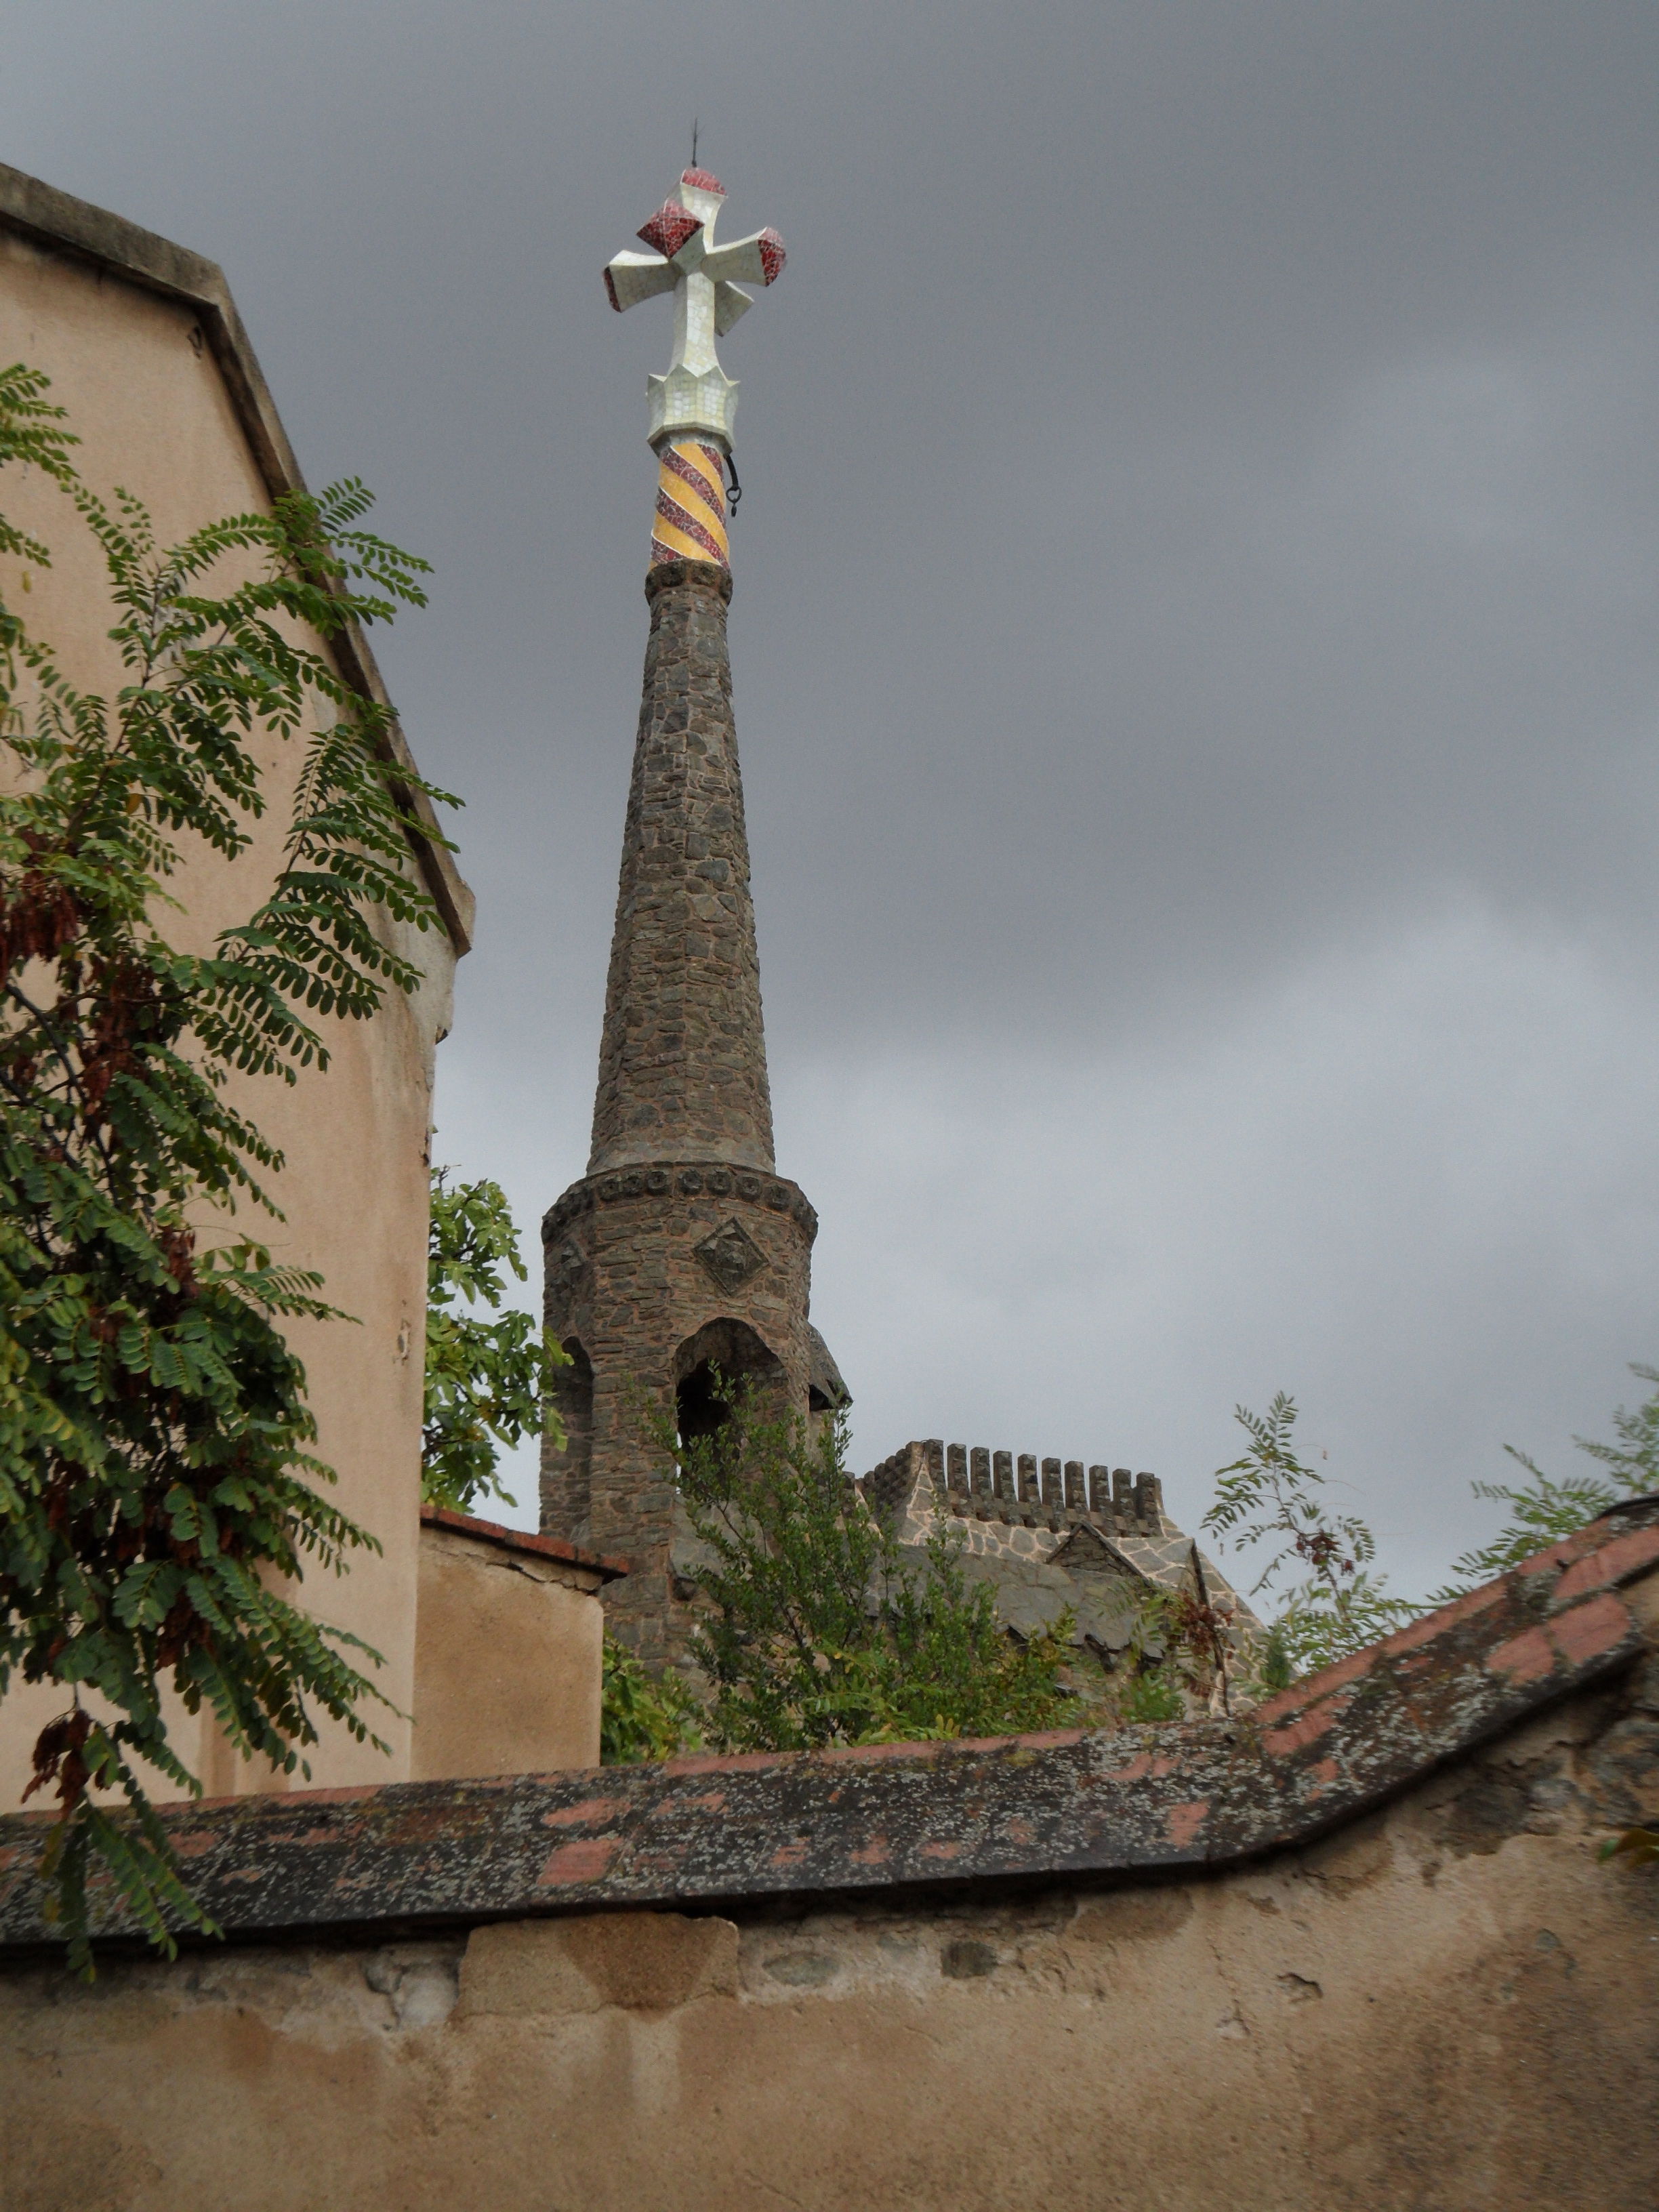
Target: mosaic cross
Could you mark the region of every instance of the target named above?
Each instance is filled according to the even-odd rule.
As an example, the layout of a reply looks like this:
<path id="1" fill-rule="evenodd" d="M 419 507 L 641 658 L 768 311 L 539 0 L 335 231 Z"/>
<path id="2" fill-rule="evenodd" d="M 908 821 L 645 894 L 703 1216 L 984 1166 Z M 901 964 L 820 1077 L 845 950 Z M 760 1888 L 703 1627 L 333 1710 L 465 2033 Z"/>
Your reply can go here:
<path id="1" fill-rule="evenodd" d="M 666 374 L 648 376 L 648 439 L 662 464 L 652 563 L 687 558 L 729 565 L 726 532 L 724 462 L 730 457 L 738 386 L 720 365 L 715 345 L 753 303 L 740 283 L 770 286 L 782 271 L 786 258 L 782 240 L 770 228 L 730 244 L 715 245 L 714 228 L 725 198 L 724 187 L 708 172 L 694 167 L 684 172 L 677 191 L 637 234 L 652 252 L 619 253 L 604 271 L 611 307 L 621 313 L 644 300 L 672 291 L 675 312 L 672 349 Z"/>

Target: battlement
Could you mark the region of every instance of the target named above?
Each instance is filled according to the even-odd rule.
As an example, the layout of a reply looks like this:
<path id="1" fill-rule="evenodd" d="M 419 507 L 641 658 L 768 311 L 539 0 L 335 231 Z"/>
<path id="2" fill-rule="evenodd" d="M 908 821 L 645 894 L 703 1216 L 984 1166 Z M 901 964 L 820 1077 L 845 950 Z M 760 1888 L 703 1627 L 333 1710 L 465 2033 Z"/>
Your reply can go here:
<path id="1" fill-rule="evenodd" d="M 878 1517 L 886 1520 L 906 1510 L 924 1480 L 933 1492 L 936 1510 L 948 1510 L 957 1517 L 1059 1531 L 1087 1522 L 1109 1536 L 1153 1538 L 1179 1534 L 1164 1513 L 1161 1484 L 1156 1474 L 1128 1469 L 929 1439 L 908 1443 L 860 1480 L 858 1487 Z"/>

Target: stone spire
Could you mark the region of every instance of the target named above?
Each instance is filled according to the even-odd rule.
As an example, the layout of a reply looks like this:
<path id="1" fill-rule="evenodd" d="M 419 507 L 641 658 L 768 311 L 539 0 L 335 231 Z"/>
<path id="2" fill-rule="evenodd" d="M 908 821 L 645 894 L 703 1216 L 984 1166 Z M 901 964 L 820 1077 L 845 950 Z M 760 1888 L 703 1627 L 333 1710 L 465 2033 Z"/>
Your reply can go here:
<path id="1" fill-rule="evenodd" d="M 692 1620 L 684 1565 L 690 1539 L 671 1474 L 648 1434 L 648 1409 L 672 1410 L 683 1436 L 717 1419 L 710 1370 L 750 1376 L 774 1404 L 810 1413 L 845 1400 L 845 1389 L 807 1316 L 815 1213 L 797 1186 L 775 1174 L 755 929 L 725 623 L 732 587 L 726 539 L 726 474 L 737 386 L 720 370 L 713 343 L 750 303 L 732 278 L 771 283 L 784 265 L 781 244 L 771 232 L 716 249 L 712 229 L 724 194 L 715 179 L 694 169 L 641 234 L 654 254 L 619 256 L 605 274 L 613 307 L 674 291 L 675 346 L 668 375 L 649 380 L 650 436 L 660 472 L 646 592 L 652 617 L 623 845 L 588 1173 L 562 1195 L 543 1222 L 546 1324 L 570 1355 L 555 1385 L 567 1442 L 543 1451 L 543 1530 L 628 1558 L 631 1572 L 606 1599 L 613 1628 L 658 1668 L 683 1658 Z"/>
<path id="2" fill-rule="evenodd" d="M 588 1172 L 659 1160 L 716 1159 L 760 1170 L 773 1166 L 773 1132 L 759 986 L 759 972 L 726 637 L 730 571 L 708 562 L 679 560 L 650 568 L 646 586 L 651 613 L 641 707 L 628 805 Z"/>

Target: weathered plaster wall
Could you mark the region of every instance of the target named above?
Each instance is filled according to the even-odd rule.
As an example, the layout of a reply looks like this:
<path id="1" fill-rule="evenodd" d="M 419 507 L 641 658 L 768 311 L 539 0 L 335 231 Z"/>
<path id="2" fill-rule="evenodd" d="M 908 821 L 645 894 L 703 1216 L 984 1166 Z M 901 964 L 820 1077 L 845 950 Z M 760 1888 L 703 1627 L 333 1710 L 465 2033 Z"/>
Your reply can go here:
<path id="1" fill-rule="evenodd" d="M 1059 1735 L 364 1790 L 173 1812 L 167 1820 L 198 1893 L 238 1940 L 167 1964 L 106 1953 L 90 1990 L 46 1963 L 37 1874 L 44 1820 L 0 1825 L 0 2212 L 319 2212 L 369 2204 L 404 2212 L 737 2212 L 858 2206 L 1150 2212 L 1653 2212 L 1659 2179 L 1659 1877 L 1597 1856 L 1610 1832 L 1659 1817 L 1659 1500 L 1635 1504 L 1245 1717 L 1099 1735 Z"/>
<path id="2" fill-rule="evenodd" d="M 243 1080 L 237 1097 L 288 1158 L 273 1188 L 286 1220 L 241 1212 L 234 1227 L 256 1230 L 280 1260 L 321 1272 L 329 1297 L 359 1323 L 295 1323 L 292 1336 L 306 1362 L 323 1456 L 339 1471 L 338 1502 L 380 1541 L 382 1555 L 359 1553 L 349 1577 L 319 1576 L 306 1586 L 306 1602 L 385 1655 L 379 1681 L 397 1710 L 374 1723 L 394 1746 L 392 1760 L 333 1731 L 311 1758 L 314 1781 L 330 1784 L 407 1775 L 414 1666 L 429 1102 L 436 1042 L 447 1027 L 456 943 L 441 928 L 407 944 L 429 978 L 413 1000 L 395 993 L 373 1022 L 325 1024 L 333 1064 L 325 1076 L 307 1071 L 293 1090 L 274 1079 Z M 45 369 L 82 442 L 74 458 L 87 483 L 107 497 L 121 485 L 147 502 L 163 544 L 225 514 L 270 505 L 266 466 L 255 453 L 205 322 L 223 337 L 223 321 L 11 228 L 13 202 L 44 222 L 58 216 L 118 256 L 130 239 L 183 280 L 223 286 L 212 267 L 4 172 L 0 217 L 0 357 Z M 100 560 L 62 495 L 36 473 L 9 470 L 0 482 L 0 506 L 53 548 L 54 563 L 21 599 L 9 573 L 6 594 L 58 648 L 72 681 L 106 690 L 118 681 Z M 266 764 L 270 805 L 249 851 L 233 868 L 199 851 L 173 884 L 187 911 L 177 925 L 181 939 L 204 944 L 231 918 L 250 912 L 275 874 L 300 748 L 271 744 Z M 63 1702 L 53 1692 L 24 1690 L 9 1696 L 0 1722 L 0 1808 L 14 1805 L 34 1731 Z M 289 1785 L 237 1765 L 208 1735 L 198 1747 L 210 1793 Z"/>
<path id="3" fill-rule="evenodd" d="M 411 1778 L 480 1777 L 597 1766 L 599 1759 L 603 1613 L 597 1593 L 609 1575 L 565 1546 L 429 1510 L 422 1515 Z"/>
<path id="4" fill-rule="evenodd" d="M 92 1992 L 33 1966 L 0 1974 L 0 2203 L 7 2212 L 321 2212 L 362 2206 L 500 2212 L 742 2212 L 771 2207 L 1043 2208 L 1043 2212 L 1650 2212 L 1659 2197 L 1659 1883 L 1595 1859 L 1594 1837 L 1629 1808 L 1632 1773 L 1651 1758 L 1659 1680 L 1564 1705 L 1337 1838 L 1228 1877 L 1099 1891 L 1060 1887 L 1024 1899 L 692 1918 L 651 1912 L 511 1923 L 371 1950 L 264 1948 L 106 1966 Z"/>

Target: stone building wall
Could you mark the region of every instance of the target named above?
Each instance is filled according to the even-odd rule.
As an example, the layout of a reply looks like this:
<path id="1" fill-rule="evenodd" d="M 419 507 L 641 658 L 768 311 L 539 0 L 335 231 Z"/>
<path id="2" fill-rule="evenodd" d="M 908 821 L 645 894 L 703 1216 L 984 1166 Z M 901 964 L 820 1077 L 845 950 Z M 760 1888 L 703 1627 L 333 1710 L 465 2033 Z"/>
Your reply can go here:
<path id="1" fill-rule="evenodd" d="M 628 1558 L 629 1576 L 606 1594 L 612 1629 L 658 1666 L 677 1655 L 690 1631 L 692 1611 L 673 1594 L 670 1551 L 684 1521 L 670 1474 L 648 1431 L 652 1413 L 673 1412 L 678 1388 L 710 1358 L 727 1372 L 750 1371 L 790 1405 L 805 1407 L 811 1370 L 807 1314 L 814 1212 L 796 1185 L 774 1174 L 708 1160 L 668 1162 L 588 1176 L 563 1195 L 544 1224 L 546 1326 L 580 1358 L 559 1374 L 557 1392 L 569 1440 L 543 1457 L 543 1528 L 571 1541 Z"/>
<path id="2" fill-rule="evenodd" d="M 1195 1587 L 1195 1547 L 1164 1510 L 1161 1484 L 1153 1474 L 933 1440 L 912 1441 L 858 1480 L 858 1492 L 906 1550 L 921 1547 L 940 1528 L 953 1532 L 966 1575 L 992 1584 L 1002 1625 L 1024 1638 L 1050 1627 L 1067 1611 L 1072 1615 L 1072 1647 L 1084 1670 L 1073 1669 L 1073 1686 L 1087 1697 L 1100 1689 L 1099 1673 L 1115 1674 L 1137 1632 L 1139 1601 L 1146 1590 Z M 1213 1558 L 1199 1552 L 1207 1598 L 1230 1607 L 1235 1622 L 1233 1642 L 1242 1661 L 1261 1624 Z"/>
<path id="3" fill-rule="evenodd" d="M 864 1495 L 884 1518 L 902 1513 L 917 1497 L 922 1483 L 938 1504 L 963 1519 L 1007 1528 L 1047 1529 L 1054 1535 L 1086 1522 L 1110 1537 L 1155 1538 L 1181 1534 L 1164 1511 L 1161 1483 L 1157 1475 L 1085 1462 L 933 1440 L 911 1441 L 859 1480 Z"/>

